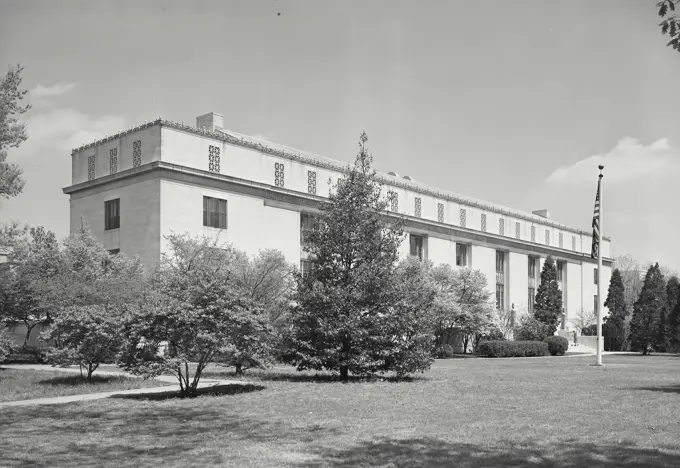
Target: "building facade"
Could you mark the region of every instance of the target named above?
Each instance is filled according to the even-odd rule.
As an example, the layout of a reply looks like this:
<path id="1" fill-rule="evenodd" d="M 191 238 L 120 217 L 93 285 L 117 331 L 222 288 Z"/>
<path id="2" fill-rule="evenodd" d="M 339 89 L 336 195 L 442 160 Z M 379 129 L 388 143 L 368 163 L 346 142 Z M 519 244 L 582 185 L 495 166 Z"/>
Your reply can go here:
<path id="1" fill-rule="evenodd" d="M 154 266 L 169 247 L 165 236 L 173 232 L 216 236 L 251 254 L 265 248 L 279 249 L 290 262 L 308 268 L 300 242 L 320 202 L 327 197 L 332 186 L 344 173 L 347 164 L 224 130 L 221 115 L 210 113 L 197 118 L 197 127 L 159 119 L 72 150 L 72 183 L 62 191 L 70 196 L 70 231 L 79 228 L 81 216 L 109 251 L 138 255 L 147 266 Z M 389 215 L 404 217 L 407 236 L 401 247 L 402 256 L 413 255 L 454 266 L 477 268 L 484 273 L 499 308 L 506 310 L 514 309 L 517 316 L 530 312 L 544 261 L 549 254 L 557 261 L 558 277 L 564 297 L 563 329 L 571 329 L 580 310 L 597 310 L 597 262 L 590 258 L 591 234 L 552 221 L 547 210 L 526 213 L 430 187 L 391 172 L 379 175 L 389 204 Z M 604 238 L 601 248 L 603 253 L 603 281 L 608 285 L 611 269 L 610 239 Z"/>

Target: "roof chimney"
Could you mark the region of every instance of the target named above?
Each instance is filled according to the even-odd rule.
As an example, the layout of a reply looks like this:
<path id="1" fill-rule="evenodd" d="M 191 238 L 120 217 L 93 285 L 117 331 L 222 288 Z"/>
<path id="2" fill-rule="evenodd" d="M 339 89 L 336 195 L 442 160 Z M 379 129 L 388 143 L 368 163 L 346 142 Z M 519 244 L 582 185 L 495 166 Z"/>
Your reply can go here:
<path id="1" fill-rule="evenodd" d="M 196 126 L 200 129 L 211 131 L 211 132 L 223 128 L 223 115 L 216 113 L 212 112 L 196 117 Z"/>
<path id="2" fill-rule="evenodd" d="M 543 210 L 538 210 L 531 212 L 534 214 L 542 217 L 548 219 L 550 218 L 550 214 L 548 210 L 546 209 L 541 209 Z"/>

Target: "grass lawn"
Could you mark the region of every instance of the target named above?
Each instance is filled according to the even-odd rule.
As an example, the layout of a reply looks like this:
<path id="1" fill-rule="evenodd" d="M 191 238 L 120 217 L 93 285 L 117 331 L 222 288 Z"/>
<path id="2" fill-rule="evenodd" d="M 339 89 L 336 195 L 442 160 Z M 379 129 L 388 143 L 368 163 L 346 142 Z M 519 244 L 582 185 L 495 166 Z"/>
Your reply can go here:
<path id="1" fill-rule="evenodd" d="M 5 454 L 0 466 L 136 467 L 140 466 L 329 467 L 503 467 L 507 466 L 560 467 L 680 467 L 680 356 L 605 356 L 605 367 L 591 367 L 594 357 L 580 357 L 508 359 L 456 359 L 437 361 L 431 370 L 413 381 L 400 383 L 384 381 L 344 383 L 316 380 L 280 369 L 250 376 L 262 390 L 216 397 L 208 395 L 191 400 L 101 400 L 76 404 L 0 409 L 0 453 Z"/>
<path id="2" fill-rule="evenodd" d="M 0 402 L 93 393 L 149 387 L 161 387 L 169 384 L 159 381 L 113 376 L 98 376 L 95 371 L 93 375 L 93 382 L 89 383 L 78 374 L 67 373 L 58 371 L 47 371 L 0 369 Z"/>

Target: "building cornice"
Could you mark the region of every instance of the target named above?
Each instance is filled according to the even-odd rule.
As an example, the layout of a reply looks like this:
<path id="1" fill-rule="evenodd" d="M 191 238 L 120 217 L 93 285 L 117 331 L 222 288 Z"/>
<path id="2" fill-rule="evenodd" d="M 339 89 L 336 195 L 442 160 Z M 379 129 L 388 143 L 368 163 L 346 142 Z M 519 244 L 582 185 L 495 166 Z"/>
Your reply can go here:
<path id="1" fill-rule="evenodd" d="M 265 204 L 275 203 L 298 207 L 300 211 L 318 211 L 320 204 L 328 199 L 323 197 L 274 186 L 263 183 L 160 161 L 156 161 L 151 163 L 86 182 L 63 188 L 63 193 L 72 195 L 82 191 L 109 190 L 112 185 L 128 182 L 132 184 L 137 177 L 147 178 L 154 173 L 162 179 L 178 181 L 216 189 L 221 189 L 262 198 Z M 482 246 L 507 248 L 508 250 L 518 252 L 551 255 L 556 258 L 577 262 L 596 263 L 588 254 L 530 242 L 525 240 L 488 233 L 399 213 L 388 212 L 384 213 L 389 217 L 396 217 L 403 220 L 406 227 L 413 230 L 419 230 L 438 234 L 455 240 Z M 612 259 L 604 257 L 603 264 L 611 265 Z"/>
<path id="2" fill-rule="evenodd" d="M 241 147 L 254 150 L 262 153 L 341 173 L 347 173 L 350 165 L 344 165 L 339 162 L 333 162 L 312 157 L 290 149 L 286 150 L 269 146 L 264 143 L 249 140 L 245 138 L 232 135 L 227 131 L 212 131 L 191 126 L 186 124 L 158 118 L 154 120 L 82 146 L 72 150 L 72 155 L 82 151 L 135 132 L 158 125 L 193 134 L 210 138 Z M 590 233 L 564 225 L 536 215 L 505 209 L 491 204 L 469 199 L 455 194 L 421 186 L 378 173 L 378 181 L 386 185 L 401 188 L 442 200 L 449 201 L 481 210 L 515 218 L 541 225 L 556 228 L 570 233 L 591 237 Z M 604 236 L 604 241 L 612 241 L 609 237 Z"/>

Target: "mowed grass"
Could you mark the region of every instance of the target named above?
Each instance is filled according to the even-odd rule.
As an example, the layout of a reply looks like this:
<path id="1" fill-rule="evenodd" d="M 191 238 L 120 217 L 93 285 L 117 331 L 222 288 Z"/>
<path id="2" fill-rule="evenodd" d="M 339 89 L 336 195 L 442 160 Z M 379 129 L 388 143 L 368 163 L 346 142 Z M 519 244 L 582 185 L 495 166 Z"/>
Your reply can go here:
<path id="1" fill-rule="evenodd" d="M 283 369 L 250 375 L 262 390 L 216 397 L 208 395 L 191 400 L 104 400 L 65 405 L 0 409 L 0 453 L 4 454 L 3 466 L 66 467 L 112 466 L 119 467 L 156 466 L 303 467 L 503 467 L 507 466 L 558 467 L 680 467 L 680 357 L 604 356 L 606 367 L 592 367 L 593 357 L 578 357 L 509 359 L 457 359 L 437 361 L 431 370 L 410 382 L 371 381 L 345 384 Z M 210 377 L 225 374 L 211 368 Z"/>
<path id="2" fill-rule="evenodd" d="M 81 394 L 105 392 L 150 387 L 161 387 L 169 384 L 155 380 L 144 380 L 140 378 L 133 378 L 114 376 L 104 376 L 93 374 L 93 382 L 84 381 L 79 374 L 56 371 L 47 371 L 4 369 L 0 368 L 0 402 L 23 400 Z M 0 467 L 2 462 L 0 458 Z"/>

